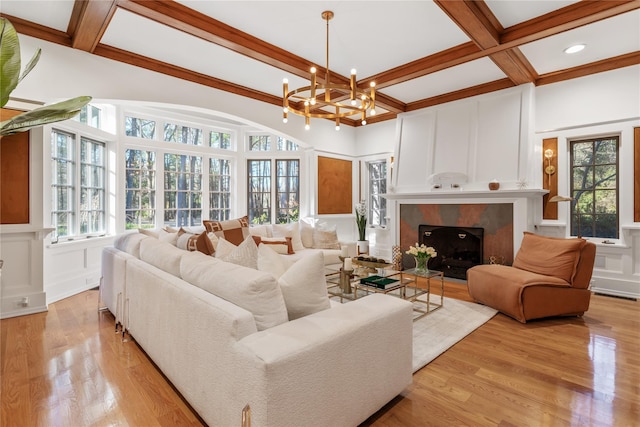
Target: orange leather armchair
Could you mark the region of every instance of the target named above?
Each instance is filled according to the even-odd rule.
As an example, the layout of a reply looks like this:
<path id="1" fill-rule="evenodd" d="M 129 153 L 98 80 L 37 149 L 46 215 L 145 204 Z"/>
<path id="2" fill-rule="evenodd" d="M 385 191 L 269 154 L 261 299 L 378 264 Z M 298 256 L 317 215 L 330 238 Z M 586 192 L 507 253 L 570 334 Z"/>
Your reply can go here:
<path id="1" fill-rule="evenodd" d="M 591 293 L 589 289 L 595 258 L 596 249 L 594 244 L 583 239 L 564 239 L 542 236 L 525 231 L 522 243 L 512 266 L 494 265 L 481 265 L 473 267 L 467 271 L 468 292 L 475 301 L 494 308 L 507 315 L 523 323 L 529 320 L 554 316 L 581 316 L 589 307 Z"/>

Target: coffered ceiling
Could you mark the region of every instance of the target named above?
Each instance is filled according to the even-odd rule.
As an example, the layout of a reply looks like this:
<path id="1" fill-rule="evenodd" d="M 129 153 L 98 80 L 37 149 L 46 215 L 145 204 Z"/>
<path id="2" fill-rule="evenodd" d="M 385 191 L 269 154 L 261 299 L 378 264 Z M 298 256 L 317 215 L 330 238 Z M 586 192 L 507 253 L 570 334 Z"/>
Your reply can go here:
<path id="1" fill-rule="evenodd" d="M 324 79 L 326 23 L 320 18 L 323 10 L 332 10 L 336 15 L 329 25 L 329 66 L 333 80 L 347 82 L 350 69 L 357 68 L 358 85 L 365 87 L 372 81 L 376 81 L 378 116 L 369 119 L 369 123 L 393 118 L 399 113 L 527 83 L 543 85 L 633 65 L 640 64 L 640 0 L 610 1 L 558 1 L 496 0 L 474 1 L 256 1 L 54 0 L 2 0 L 1 14 L 9 19 L 20 33 L 240 95 L 278 106 L 282 104 L 282 78 L 288 78 L 290 88 L 308 85 L 309 67 L 318 66 L 320 80 Z M 586 44 L 585 50 L 572 55 L 564 54 L 564 49 L 576 43 Z M 356 121 L 344 120 L 344 124 L 359 125 Z"/>

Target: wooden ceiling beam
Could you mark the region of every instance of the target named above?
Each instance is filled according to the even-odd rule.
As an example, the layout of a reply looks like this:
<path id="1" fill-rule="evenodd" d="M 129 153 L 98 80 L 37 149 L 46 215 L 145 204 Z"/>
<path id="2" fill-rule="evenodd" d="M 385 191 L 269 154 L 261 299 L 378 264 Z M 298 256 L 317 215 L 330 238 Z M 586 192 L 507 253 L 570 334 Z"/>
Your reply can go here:
<path id="1" fill-rule="evenodd" d="M 65 32 L 48 27 L 47 27 L 16 17 L 2 13 L 0 13 L 0 16 L 9 20 L 18 33 L 47 41 L 61 45 L 71 47 L 71 37 Z"/>
<path id="2" fill-rule="evenodd" d="M 640 64 L 640 51 L 630 53 L 621 55 L 614 57 L 567 69 L 540 75 L 536 82 L 536 86 L 544 85 L 586 76 L 593 74 L 604 72 L 626 67 Z"/>
<path id="3" fill-rule="evenodd" d="M 72 47 L 92 53 L 99 42 L 115 12 L 117 0 L 76 0 L 73 9 L 67 32 L 72 40 Z"/>
<path id="4" fill-rule="evenodd" d="M 413 111 L 429 107 L 470 97 L 493 92 L 499 90 L 506 89 L 514 86 L 513 82 L 507 78 L 498 80 L 448 93 L 425 99 L 413 102 L 407 104 L 407 111 Z"/>
<path id="5" fill-rule="evenodd" d="M 451 1 L 435 0 L 435 2 L 461 30 L 465 32 L 474 43 L 482 50 L 500 47 L 500 36 L 504 29 L 484 1 Z M 514 47 L 509 49 L 500 50 L 487 56 L 517 85 L 535 81 L 537 74 L 531 65 L 518 48 Z"/>

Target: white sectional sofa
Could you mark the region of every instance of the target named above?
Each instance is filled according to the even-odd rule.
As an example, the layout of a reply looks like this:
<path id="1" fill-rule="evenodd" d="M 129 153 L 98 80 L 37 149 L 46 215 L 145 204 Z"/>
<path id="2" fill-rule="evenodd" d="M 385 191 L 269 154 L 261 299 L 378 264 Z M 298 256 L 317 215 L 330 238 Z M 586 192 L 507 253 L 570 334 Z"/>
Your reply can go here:
<path id="1" fill-rule="evenodd" d="M 331 302 L 309 314 L 291 320 L 291 290 L 284 292 L 283 276 L 279 279 L 268 273 L 219 260 L 201 253 L 184 251 L 168 243 L 137 233 L 117 237 L 114 247 L 104 249 L 101 297 L 115 316 L 124 323 L 131 335 L 201 417 L 212 427 L 240 426 L 242 409 L 249 404 L 253 426 L 355 426 L 365 420 L 412 383 L 412 305 L 392 296 L 373 295 L 344 304 Z M 312 305 L 319 306 L 317 293 Z"/>

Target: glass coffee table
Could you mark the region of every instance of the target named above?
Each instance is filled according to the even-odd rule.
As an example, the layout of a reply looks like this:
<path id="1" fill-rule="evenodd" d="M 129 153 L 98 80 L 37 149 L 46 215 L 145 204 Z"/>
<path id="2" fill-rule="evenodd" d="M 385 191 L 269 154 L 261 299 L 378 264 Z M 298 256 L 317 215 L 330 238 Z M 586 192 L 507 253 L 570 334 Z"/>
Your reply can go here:
<path id="1" fill-rule="evenodd" d="M 394 279 L 398 281 L 384 288 L 374 286 L 361 283 L 362 276 L 351 274 L 350 286 L 346 293 L 341 285 L 340 276 L 340 269 L 341 265 L 337 264 L 334 268 L 327 268 L 327 283 L 329 296 L 340 297 L 340 303 L 343 299 L 354 300 L 372 293 L 380 293 L 393 295 L 412 302 L 414 311 L 419 314 L 414 321 L 419 319 L 443 307 L 444 301 L 444 277 L 443 272 L 434 270 L 423 272 L 412 269 L 399 271 L 390 269 L 379 269 L 376 275 L 385 278 Z M 437 280 L 440 278 L 439 295 L 437 283 L 432 285 L 432 279 Z M 426 282 L 424 287 L 418 286 L 421 281 Z"/>

